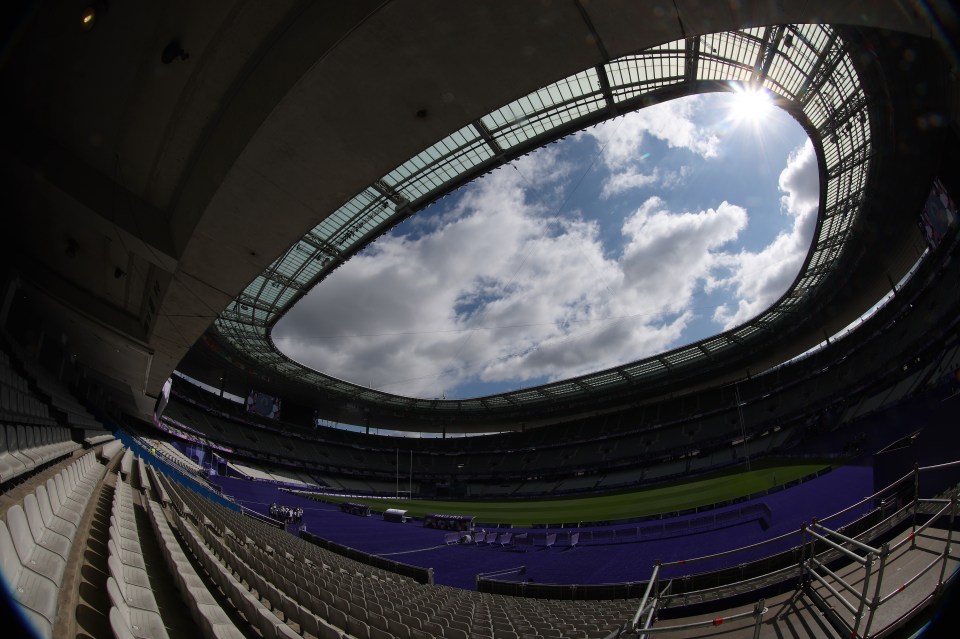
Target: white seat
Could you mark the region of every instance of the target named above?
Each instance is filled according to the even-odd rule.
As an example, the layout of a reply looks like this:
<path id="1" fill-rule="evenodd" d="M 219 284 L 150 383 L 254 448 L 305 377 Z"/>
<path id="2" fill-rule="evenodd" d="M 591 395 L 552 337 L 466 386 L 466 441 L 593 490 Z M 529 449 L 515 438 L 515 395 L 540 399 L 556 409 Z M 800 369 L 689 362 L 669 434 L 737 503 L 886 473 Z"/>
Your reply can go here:
<path id="1" fill-rule="evenodd" d="M 7 429 L 0 425 L 0 482 L 5 482 L 18 476 L 26 472 L 26 468 L 22 461 L 13 455 L 8 448 L 8 440 Z"/>
<path id="2" fill-rule="evenodd" d="M 42 484 L 35 490 L 35 496 L 37 500 L 43 522 L 46 527 L 72 540 L 76 537 L 77 526 L 67 520 L 55 515 L 50 501 L 46 486 Z"/>
<path id="3" fill-rule="evenodd" d="M 7 425 L 6 428 L 8 447 L 9 452 L 23 464 L 26 472 L 34 469 L 36 465 L 32 459 L 24 454 L 21 450 L 24 445 L 22 438 L 18 433 L 17 427 L 12 425 Z M 22 426 L 20 428 L 22 432 Z"/>
<path id="4" fill-rule="evenodd" d="M 13 598 L 23 609 L 40 635 L 44 637 L 52 637 L 52 625 L 56 617 L 57 607 L 58 588 L 54 582 L 22 565 L 20 561 L 11 536 L 5 523 L 0 520 L 0 570 Z"/>
<path id="5" fill-rule="evenodd" d="M 113 539 L 108 539 L 108 551 L 111 555 L 116 557 L 122 564 L 136 568 L 145 569 L 145 563 L 141 554 L 122 549 L 115 543 Z"/>
<path id="6" fill-rule="evenodd" d="M 50 579 L 59 588 L 62 584 L 62 580 L 66 565 L 66 560 L 62 557 L 38 544 L 31 533 L 25 512 L 18 503 L 9 508 L 6 515 L 9 532 L 21 564 L 25 567 Z"/>
<path id="7" fill-rule="evenodd" d="M 160 639 L 168 637 L 162 618 L 156 610 L 148 610 L 129 605 L 128 600 L 124 594 L 123 588 L 116 581 L 112 575 L 107 579 L 107 589 L 111 602 L 116 609 L 132 635 L 138 639 Z"/>
<path id="8" fill-rule="evenodd" d="M 120 582 L 153 590 L 146 569 L 124 564 L 114 555 L 108 556 L 108 568 L 112 576 Z"/>
<path id="9" fill-rule="evenodd" d="M 115 606 L 111 606 L 109 614 L 110 625 L 115 639 L 136 639 L 131 630 L 126 619 L 125 620 L 119 608 Z"/>
<path id="10" fill-rule="evenodd" d="M 62 507 L 72 510 L 82 517 L 86 504 L 75 496 L 64 481 L 61 473 L 53 476 L 52 478 L 59 492 Z"/>
<path id="11" fill-rule="evenodd" d="M 111 573 L 110 577 L 114 582 L 123 600 L 129 608 L 134 609 L 158 613 L 158 608 L 152 590 L 149 588 L 126 583 L 122 581 L 122 574 L 118 580 L 118 575 Z M 131 629 L 137 634 L 135 630 L 131 625 Z"/>
<path id="12" fill-rule="evenodd" d="M 23 507 L 31 533 L 36 543 L 61 557 L 67 562 L 71 546 L 72 539 L 47 528 L 44 524 L 35 494 L 31 493 L 24 498 Z"/>

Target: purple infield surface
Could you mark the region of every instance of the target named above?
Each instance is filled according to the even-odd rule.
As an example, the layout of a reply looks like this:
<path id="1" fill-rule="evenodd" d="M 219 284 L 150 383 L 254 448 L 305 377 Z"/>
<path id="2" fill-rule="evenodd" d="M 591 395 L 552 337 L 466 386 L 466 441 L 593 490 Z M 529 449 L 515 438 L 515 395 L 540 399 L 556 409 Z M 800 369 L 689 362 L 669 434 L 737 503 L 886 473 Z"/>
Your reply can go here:
<path id="1" fill-rule="evenodd" d="M 523 578 L 541 583 L 590 584 L 641 581 L 649 577 L 654 562 L 688 559 L 750 545 L 794 531 L 798 534 L 760 548 L 669 570 L 664 576 L 699 573 L 732 566 L 779 552 L 800 543 L 799 527 L 805 522 L 833 514 L 873 493 L 874 477 L 872 466 L 845 466 L 794 487 L 754 500 L 710 511 L 713 523 L 682 531 L 685 522 L 704 518 L 704 512 L 657 522 L 584 528 L 582 537 L 594 537 L 570 548 L 569 533 L 577 530 L 558 531 L 555 546 L 545 547 L 545 530 L 510 529 L 514 536 L 528 532 L 528 543 L 446 545 L 443 531 L 423 527 L 415 520 L 404 524 L 384 522 L 379 516 L 361 517 L 342 513 L 338 507 L 283 492 L 273 484 L 223 477 L 212 478 L 237 502 L 265 515 L 271 502 L 304 507 L 303 524 L 309 532 L 347 546 L 409 564 L 434 569 L 436 583 L 470 589 L 475 588 L 476 574 L 527 566 Z M 832 528 L 845 524 L 865 511 L 860 509 L 830 522 Z M 651 524 L 667 527 L 654 535 L 646 534 Z"/>

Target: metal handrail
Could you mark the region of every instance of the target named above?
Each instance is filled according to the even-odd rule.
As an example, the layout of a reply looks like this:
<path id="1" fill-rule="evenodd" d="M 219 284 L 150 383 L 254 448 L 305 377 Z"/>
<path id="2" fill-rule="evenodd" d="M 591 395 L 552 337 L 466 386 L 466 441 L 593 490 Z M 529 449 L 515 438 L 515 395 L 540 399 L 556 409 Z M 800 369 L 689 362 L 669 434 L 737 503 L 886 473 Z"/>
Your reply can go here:
<path id="1" fill-rule="evenodd" d="M 809 559 L 805 549 L 799 566 L 801 573 L 814 579 L 825 587 L 854 616 L 853 625 L 834 615 L 836 623 L 858 636 L 869 637 L 870 629 L 876 609 L 914 583 L 938 563 L 942 564 L 937 589 L 942 585 L 948 560 L 955 559 L 951 554 L 953 539 L 953 522 L 958 514 L 958 492 L 954 491 L 950 499 L 936 498 L 919 498 L 919 477 L 923 472 L 960 466 L 960 460 L 949 463 L 919 467 L 864 499 L 828 517 L 801 527 L 799 531 L 789 532 L 770 539 L 734 549 L 687 559 L 665 562 L 657 561 L 639 606 L 632 620 L 622 630 L 634 632 L 645 638 L 648 634 L 706 626 L 758 614 L 746 612 L 717 619 L 665 627 L 649 627 L 664 593 L 652 593 L 658 581 L 661 568 L 679 566 L 727 556 L 767 545 L 795 535 L 809 533 L 812 539 L 799 547 L 809 550 Z M 898 486 L 913 477 L 913 499 L 867 530 L 860 533 L 857 537 L 866 538 L 879 527 L 903 517 L 912 508 L 914 518 L 918 516 L 917 505 L 922 504 L 944 504 L 920 527 L 914 523 L 913 531 L 893 546 L 885 542 L 879 550 L 859 540 L 824 526 L 823 522 L 855 509 Z M 880 595 L 886 563 L 890 555 L 908 541 L 915 543 L 915 539 L 935 522 L 945 515 L 948 510 L 951 522 L 945 549 L 930 563 L 896 590 L 882 597 Z M 862 592 L 826 566 L 821 559 L 825 559 L 836 551 L 866 568 Z M 839 583 L 859 600 L 859 607 L 853 604 L 816 570 L 821 570 Z M 810 594 L 819 605 L 827 605 L 822 595 L 811 589 Z M 818 553 L 814 552 L 817 539 L 831 548 Z M 850 544 L 868 554 L 861 556 L 842 544 Z M 857 632 L 864 620 L 865 624 L 862 635 Z M 642 628 L 640 622 L 646 612 L 647 618 Z M 874 576 L 875 562 L 878 558 L 879 566 Z M 759 618 L 768 610 L 764 607 Z M 839 539 L 839 543 L 828 537 Z"/>
<path id="2" fill-rule="evenodd" d="M 835 596 L 843 606 L 853 614 L 857 614 L 857 608 L 852 604 L 833 586 L 822 576 L 808 568 L 808 574 L 809 574 L 820 582 L 828 591 Z"/>
<path id="3" fill-rule="evenodd" d="M 766 540 L 734 549 L 687 559 L 677 560 L 669 562 L 661 562 L 662 567 L 670 567 L 684 565 L 717 558 L 739 553 L 773 543 L 787 538 L 793 536 L 799 535 L 802 531 L 796 530 Z"/>
<path id="4" fill-rule="evenodd" d="M 836 580 L 846 589 L 853 594 L 860 595 L 860 592 L 855 589 L 855 588 L 813 556 L 809 561 L 815 564 L 816 569 L 821 570 Z"/>
<path id="5" fill-rule="evenodd" d="M 882 597 L 879 601 L 881 605 L 903 591 L 925 574 L 934 566 L 941 562 L 943 556 L 939 555 L 919 572 L 906 581 L 901 586 Z"/>
<path id="6" fill-rule="evenodd" d="M 855 539 L 845 535 L 839 532 L 825 527 L 815 520 L 811 523 L 811 527 L 815 527 L 823 530 L 827 532 L 831 535 L 840 539 L 847 543 L 850 543 L 856 546 L 865 552 L 877 554 L 880 552 L 879 549 L 874 548 Z"/>
<path id="7" fill-rule="evenodd" d="M 656 633 L 676 631 L 708 626 L 719 626 L 726 622 L 748 617 L 759 617 L 758 622 L 762 620 L 763 617 L 770 609 L 764 605 L 765 599 L 760 599 L 755 607 L 753 611 L 749 611 L 721 617 L 671 626 L 662 626 L 646 628 L 642 632 L 651 634 Z"/>
<path id="8" fill-rule="evenodd" d="M 632 627 L 636 628 L 643 613 L 652 588 L 657 579 L 661 565 L 658 561 L 654 566 L 652 574 L 633 620 Z"/>
<path id="9" fill-rule="evenodd" d="M 928 521 L 918 527 L 909 535 L 892 546 L 891 551 L 895 550 L 907 542 L 914 542 L 916 536 L 927 529 L 949 509 L 952 507 L 952 499 L 950 502 L 930 517 Z"/>
<path id="10" fill-rule="evenodd" d="M 807 532 L 812 536 L 819 539 L 828 545 L 848 556 L 851 559 L 863 565 L 867 564 L 867 560 L 850 550 L 820 534 L 808 528 Z"/>

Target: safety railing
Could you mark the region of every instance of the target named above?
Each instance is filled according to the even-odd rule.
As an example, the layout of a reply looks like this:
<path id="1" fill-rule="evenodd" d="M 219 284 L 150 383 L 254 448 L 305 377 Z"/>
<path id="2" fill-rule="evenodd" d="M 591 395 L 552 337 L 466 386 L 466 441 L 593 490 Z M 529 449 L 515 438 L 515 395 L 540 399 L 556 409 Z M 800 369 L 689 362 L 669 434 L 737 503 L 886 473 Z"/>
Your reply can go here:
<path id="1" fill-rule="evenodd" d="M 920 595 L 923 599 L 940 591 L 946 578 L 949 562 L 960 560 L 951 553 L 958 506 L 958 490 L 953 488 L 949 498 L 921 498 L 920 479 L 922 473 L 960 466 L 960 461 L 925 467 L 918 467 L 892 485 L 897 485 L 912 477 L 913 495 L 911 501 L 898 509 L 888 520 L 908 512 L 912 520 L 910 532 L 896 543 L 885 543 L 878 547 L 870 546 L 862 540 L 869 535 L 875 536 L 879 525 L 860 535 L 861 539 L 849 537 L 816 521 L 804 528 L 804 534 L 810 538 L 804 545 L 802 564 L 805 592 L 824 612 L 837 629 L 845 636 L 869 638 L 877 610 L 884 604 L 903 593 L 936 567 L 941 569 L 930 593 Z M 946 529 L 946 539 L 941 551 L 923 548 L 934 555 L 933 559 L 905 580 L 899 587 L 883 594 L 884 573 L 890 561 L 908 545 L 911 551 L 918 547 L 918 539 L 926 538 L 942 542 L 942 538 L 927 534 L 928 530 L 945 517 L 950 517 Z M 832 555 L 846 558 L 862 566 L 863 571 L 853 571 L 845 578 L 826 567 L 828 552 L 816 555 L 816 547 L 818 543 L 833 551 Z M 851 617 L 844 617 L 832 604 L 836 604 L 850 613 Z M 851 582 L 851 577 L 856 578 L 859 588 Z M 921 516 L 928 516 L 921 524 Z"/>
<path id="2" fill-rule="evenodd" d="M 802 562 L 804 592 L 811 598 L 820 609 L 826 611 L 834 625 L 843 627 L 845 636 L 858 637 L 865 610 L 867 614 L 864 634 L 868 633 L 873 620 L 884 570 L 890 552 L 887 543 L 878 549 L 814 522 L 804 528 L 804 534 L 811 539 L 805 544 Z M 817 541 L 835 550 L 852 561 L 864 567 L 862 586 L 859 590 L 849 581 L 832 570 L 815 554 Z M 836 614 L 825 596 L 813 585 L 820 584 L 837 603 L 854 615 L 852 624 Z M 868 603 L 871 579 L 878 561 L 880 566 L 876 570 L 876 580 L 873 601 Z M 838 586 L 855 598 L 855 604 L 836 587 Z M 857 551 L 865 553 L 862 557 Z"/>
<path id="3" fill-rule="evenodd" d="M 763 598 L 758 599 L 752 610 L 730 614 L 710 619 L 680 623 L 669 625 L 652 626 L 664 597 L 668 595 L 673 582 L 670 581 L 661 589 L 660 574 L 661 565 L 658 561 L 654 566 L 652 574 L 636 612 L 626 631 L 635 634 L 641 639 L 646 639 L 651 636 L 666 633 L 684 631 L 704 627 L 712 627 L 719 626 L 732 621 L 753 617 L 754 639 L 758 639 L 763 618 L 768 611 Z"/>
<path id="4" fill-rule="evenodd" d="M 960 562 L 953 546 L 954 532 L 960 510 L 960 490 L 955 482 L 947 497 L 921 498 L 920 479 L 923 473 L 960 467 L 959 461 L 917 468 L 864 499 L 822 520 L 814 520 L 800 530 L 736 549 L 670 562 L 657 561 L 636 613 L 618 632 L 618 636 L 648 637 L 658 633 L 693 629 L 751 617 L 755 617 L 754 636 L 758 636 L 766 609 L 762 598 L 752 610 L 706 620 L 665 626 L 654 626 L 658 613 L 671 598 L 670 588 L 679 577 L 675 577 L 661 588 L 661 579 L 665 568 L 689 565 L 758 549 L 799 534 L 803 540 L 799 547 L 799 561 L 790 568 L 778 570 L 780 577 L 799 576 L 802 590 L 824 613 L 841 635 L 858 639 L 870 638 L 880 607 L 907 591 L 931 571 L 940 568 L 931 592 L 915 593 L 921 603 L 937 594 L 954 573 L 947 574 L 951 562 Z M 916 549 L 921 539 L 935 540 L 934 548 L 923 547 L 934 557 L 893 590 L 884 591 L 884 578 L 890 563 L 904 553 Z M 830 528 L 825 524 L 866 505 L 873 504 L 871 512 L 847 526 L 859 532 Z M 912 518 L 907 534 L 898 541 L 872 545 L 870 540 L 883 539 L 892 531 L 900 529 Z M 945 536 L 930 534 L 930 528 L 948 518 Z M 738 584 L 758 591 L 765 576 Z M 913 611 L 919 608 L 918 604 L 907 608 Z M 884 628 L 894 623 L 887 619 Z"/>

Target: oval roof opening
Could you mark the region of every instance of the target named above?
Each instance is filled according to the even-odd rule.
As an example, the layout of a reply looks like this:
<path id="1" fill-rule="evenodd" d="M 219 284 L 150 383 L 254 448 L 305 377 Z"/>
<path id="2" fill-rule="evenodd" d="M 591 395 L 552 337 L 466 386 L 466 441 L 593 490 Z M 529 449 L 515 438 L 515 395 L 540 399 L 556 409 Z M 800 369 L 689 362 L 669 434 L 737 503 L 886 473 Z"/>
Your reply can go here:
<path id="1" fill-rule="evenodd" d="M 695 375 L 719 359 L 744 356 L 789 328 L 816 305 L 822 287 L 846 254 L 846 247 L 859 220 L 872 164 L 871 107 L 855 70 L 851 46 L 828 25 L 799 24 L 761 27 L 697 36 L 658 45 L 570 75 L 519 98 L 464 125 L 402 163 L 333 210 L 251 282 L 219 316 L 214 325 L 215 336 L 250 359 L 266 373 L 312 388 L 327 398 L 338 398 L 352 405 L 388 410 L 482 415 L 486 418 L 541 406 L 564 406 L 601 393 L 610 396 Z M 542 147 L 601 122 L 678 97 L 732 91 L 762 91 L 799 121 L 810 137 L 822 181 L 812 245 L 793 284 L 773 305 L 741 324 L 736 323 L 758 311 L 749 305 L 724 306 L 716 317 L 735 327 L 702 340 L 597 372 L 472 399 L 418 398 L 343 380 L 300 363 L 277 350 L 272 333 L 274 326 L 306 293 L 402 221 L 476 179 Z M 749 107 L 738 108 L 738 113 L 767 111 L 748 94 Z M 830 59 L 829 73 L 819 72 L 819 61 Z"/>
<path id="2" fill-rule="evenodd" d="M 744 89 L 695 95 L 663 102 L 593 126 L 530 153 L 466 185 L 417 213 L 371 244 L 298 302 L 276 325 L 271 336 L 282 353 L 307 366 L 362 386 L 406 396 L 449 399 L 483 396 L 569 378 L 617 366 L 712 336 L 753 318 L 778 300 L 795 280 L 811 246 L 820 192 L 817 160 L 806 132 L 792 116 L 774 105 L 769 92 Z"/>

